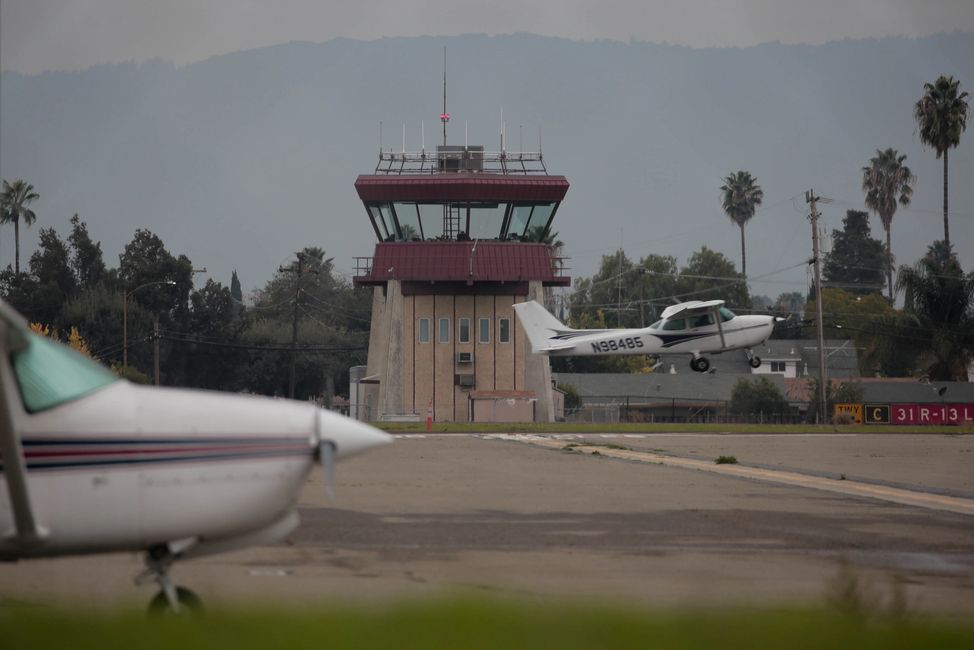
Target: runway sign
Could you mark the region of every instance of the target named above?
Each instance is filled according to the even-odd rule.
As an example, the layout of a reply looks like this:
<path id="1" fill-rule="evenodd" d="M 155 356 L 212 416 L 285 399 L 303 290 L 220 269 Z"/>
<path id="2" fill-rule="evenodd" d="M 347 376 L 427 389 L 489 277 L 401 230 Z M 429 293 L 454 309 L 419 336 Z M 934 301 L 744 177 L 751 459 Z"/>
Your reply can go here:
<path id="1" fill-rule="evenodd" d="M 864 404 L 864 422 L 867 424 L 890 424 L 890 405 L 886 404 Z"/>

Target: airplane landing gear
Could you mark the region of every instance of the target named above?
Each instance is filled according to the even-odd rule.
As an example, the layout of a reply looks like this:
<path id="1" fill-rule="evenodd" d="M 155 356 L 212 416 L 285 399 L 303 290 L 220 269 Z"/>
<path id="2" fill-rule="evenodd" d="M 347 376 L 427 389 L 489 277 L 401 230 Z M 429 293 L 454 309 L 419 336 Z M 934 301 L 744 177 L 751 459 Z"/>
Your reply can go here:
<path id="1" fill-rule="evenodd" d="M 176 558 L 164 545 L 147 550 L 145 558 L 146 570 L 136 578 L 136 584 L 142 584 L 149 581 L 155 581 L 160 589 L 159 593 L 151 600 L 148 609 L 149 615 L 153 616 L 195 614 L 202 612 L 202 603 L 198 596 L 189 589 L 174 585 L 169 576 L 169 570 Z"/>
<path id="2" fill-rule="evenodd" d="M 703 357 L 697 358 L 692 358 L 690 362 L 691 367 L 694 371 L 703 373 L 707 371 L 710 367 L 710 363 L 707 359 Z"/>
<path id="3" fill-rule="evenodd" d="M 756 369 L 760 367 L 762 362 L 761 358 L 753 354 L 753 352 L 749 349 L 745 350 L 745 351 L 750 367 Z"/>

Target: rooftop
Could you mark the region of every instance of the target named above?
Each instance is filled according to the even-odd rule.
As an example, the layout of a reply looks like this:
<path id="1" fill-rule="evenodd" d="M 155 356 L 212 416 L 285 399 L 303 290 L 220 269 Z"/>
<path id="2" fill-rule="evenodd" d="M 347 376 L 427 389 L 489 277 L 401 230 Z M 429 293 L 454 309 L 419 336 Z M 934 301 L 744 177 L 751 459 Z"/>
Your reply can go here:
<path id="1" fill-rule="evenodd" d="M 560 265 L 561 259 L 552 256 L 551 245 L 537 243 L 520 243 L 516 245 L 491 241 L 442 241 L 416 242 L 377 243 L 373 258 L 357 258 L 356 276 L 352 279 L 356 285 L 380 285 L 390 280 L 409 282 L 463 282 L 470 284 L 481 282 L 520 282 L 540 279 L 545 285 L 567 286 L 570 282 Z"/>

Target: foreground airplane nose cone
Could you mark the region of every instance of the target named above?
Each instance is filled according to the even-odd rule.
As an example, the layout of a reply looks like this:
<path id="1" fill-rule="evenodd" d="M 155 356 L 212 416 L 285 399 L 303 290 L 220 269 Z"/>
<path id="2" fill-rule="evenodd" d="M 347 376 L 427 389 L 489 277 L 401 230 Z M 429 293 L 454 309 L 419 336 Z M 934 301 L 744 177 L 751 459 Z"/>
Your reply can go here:
<path id="1" fill-rule="evenodd" d="M 371 448 L 392 442 L 392 437 L 384 432 L 368 424 L 326 411 L 320 411 L 318 421 L 318 436 L 320 441 L 328 441 L 334 444 L 339 458 L 344 458 L 362 452 Z"/>

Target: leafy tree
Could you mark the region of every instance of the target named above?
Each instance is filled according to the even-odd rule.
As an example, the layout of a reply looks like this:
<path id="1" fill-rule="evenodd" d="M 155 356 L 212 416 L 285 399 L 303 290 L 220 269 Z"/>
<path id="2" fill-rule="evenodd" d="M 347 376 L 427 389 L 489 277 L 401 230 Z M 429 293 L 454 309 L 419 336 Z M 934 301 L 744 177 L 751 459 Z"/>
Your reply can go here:
<path id="1" fill-rule="evenodd" d="M 3 190 L 0 194 L 0 223 L 13 223 L 15 228 L 15 272 L 19 274 L 20 270 L 19 262 L 20 256 L 19 228 L 21 220 L 28 228 L 36 219 L 36 214 L 27 206 L 40 197 L 30 183 L 18 179 L 11 183 L 5 180 L 2 181 Z"/>
<path id="2" fill-rule="evenodd" d="M 581 405 L 581 399 L 575 386 L 571 384 L 558 384 L 557 388 L 564 393 L 564 405 L 565 409 L 578 409 Z"/>
<path id="3" fill-rule="evenodd" d="M 728 216 L 741 230 L 742 268 L 741 274 L 746 278 L 746 261 L 744 231 L 745 224 L 754 216 L 756 207 L 760 205 L 763 199 L 763 190 L 758 186 L 754 177 L 747 171 L 738 171 L 731 174 L 724 179 L 724 184 L 721 188 L 723 209 Z"/>
<path id="4" fill-rule="evenodd" d="M 863 175 L 862 188 L 865 193 L 865 205 L 879 215 L 886 234 L 886 262 L 888 295 L 891 303 L 894 299 L 893 290 L 893 264 L 891 244 L 891 227 L 898 203 L 904 206 L 909 205 L 912 194 L 912 185 L 916 180 L 909 168 L 903 164 L 907 155 L 900 155 L 895 149 L 889 148 L 884 151 L 877 150 L 877 155 L 870 159 L 870 164 L 862 169 Z"/>
<path id="5" fill-rule="evenodd" d="M 681 270 L 677 284 L 677 294 L 681 300 L 699 300 L 724 299 L 730 308 L 749 309 L 751 302 L 744 274 L 738 273 L 733 263 L 723 254 L 704 246 L 699 251 L 695 252 Z"/>
<path id="6" fill-rule="evenodd" d="M 65 301 L 76 293 L 76 286 L 70 266 L 68 248 L 53 228 L 41 228 L 40 233 L 40 243 L 38 248 L 32 255 L 29 263 L 30 273 L 36 284 L 30 297 L 30 303 L 27 311 L 28 317 L 47 323 L 55 323 Z"/>
<path id="7" fill-rule="evenodd" d="M 744 378 L 738 380 L 732 390 L 729 410 L 736 415 L 747 415 L 760 413 L 769 414 L 782 414 L 788 412 L 790 408 L 788 401 L 778 387 L 769 379 L 764 376 L 753 380 Z"/>
<path id="8" fill-rule="evenodd" d="M 859 295 L 836 288 L 822 288 L 823 301 L 822 305 L 824 330 L 823 337 L 827 339 L 853 339 L 858 352 L 860 372 L 864 375 L 871 375 L 886 368 L 888 373 L 890 365 L 885 357 L 890 351 L 886 340 L 893 334 L 888 325 L 895 321 L 897 312 L 893 308 L 878 292 Z M 806 313 L 814 313 L 816 309 L 815 301 L 811 300 L 805 306 Z M 816 338 L 816 328 L 813 322 L 807 330 L 808 337 Z"/>
<path id="9" fill-rule="evenodd" d="M 103 258 L 100 242 L 93 242 L 89 235 L 86 223 L 81 221 L 76 213 L 71 219 L 72 231 L 68 238 L 68 242 L 71 248 L 71 266 L 79 288 L 83 290 L 90 289 L 107 278 L 107 270 Z"/>
<path id="10" fill-rule="evenodd" d="M 109 288 L 103 282 L 82 291 L 64 304 L 59 317 L 59 322 L 76 326 L 89 344 L 93 357 L 111 365 L 116 362 L 121 368 L 122 358 L 122 293 L 114 288 Z"/>
<path id="11" fill-rule="evenodd" d="M 786 292 L 779 295 L 774 302 L 773 309 L 776 312 L 782 312 L 785 314 L 793 314 L 800 315 L 804 313 L 805 309 L 805 295 L 801 292 Z"/>
<path id="12" fill-rule="evenodd" d="M 860 382 L 838 382 L 827 379 L 825 392 L 827 421 L 831 419 L 835 403 L 861 403 L 863 399 L 863 390 Z M 821 393 L 819 380 L 815 378 L 811 380 L 812 393 L 807 412 L 810 417 L 817 420 L 821 411 Z"/>
<path id="13" fill-rule="evenodd" d="M 598 272 L 590 279 L 581 278 L 576 280 L 574 293 L 572 297 L 570 313 L 572 326 L 581 328 L 598 327 L 638 327 L 639 313 L 637 307 L 638 294 L 632 291 L 633 287 L 632 282 L 635 277 L 634 264 L 621 249 L 611 255 L 604 255 Z M 592 320 L 602 320 L 603 325 L 591 325 Z"/>
<path id="14" fill-rule="evenodd" d="M 239 390 L 244 388 L 245 370 L 248 360 L 247 351 L 219 344 L 234 344 L 239 343 L 244 323 L 239 317 L 239 305 L 233 300 L 230 289 L 212 280 L 208 280 L 203 288 L 190 295 L 191 310 L 187 320 L 188 339 L 200 341 L 196 343 L 183 341 L 180 354 L 185 356 L 186 361 L 184 385 L 221 390 Z"/>
<path id="15" fill-rule="evenodd" d="M 127 295 L 129 350 L 129 360 L 142 370 L 152 366 L 152 346 L 137 344 L 151 339 L 155 320 L 159 322 L 161 330 L 174 329 L 184 332 L 189 313 L 189 295 L 192 288 L 192 263 L 185 255 L 173 256 L 159 237 L 147 230 L 139 229 L 120 255 L 119 274 L 123 292 Z M 172 343 L 164 340 L 160 345 L 161 366 L 165 375 L 164 383 L 177 385 L 183 382 L 188 372 L 187 357 L 177 351 L 174 356 Z"/>
<path id="16" fill-rule="evenodd" d="M 286 347 L 290 345 L 296 296 L 299 319 L 297 346 L 331 346 L 348 349 L 333 352 L 313 353 L 299 352 L 296 361 L 296 397 L 300 399 L 321 395 L 324 391 L 330 376 L 336 386 L 347 386 L 347 367 L 364 361 L 370 324 L 371 292 L 354 290 L 346 280 L 335 275 L 332 261 L 321 248 L 309 247 L 299 253 L 301 263 L 296 262 L 278 272 L 259 293 L 254 306 L 247 310 L 248 323 L 241 335 L 241 340 L 250 345 Z M 289 380 L 290 351 L 270 352 L 254 351 L 250 356 L 246 382 L 255 392 L 274 395 L 287 395 Z"/>
<path id="17" fill-rule="evenodd" d="M 849 209 L 843 220 L 843 230 L 833 230 L 833 250 L 825 256 L 823 272 L 825 281 L 832 286 L 837 286 L 851 293 L 864 294 L 881 291 L 883 283 L 883 268 L 888 257 L 880 241 L 872 238 L 867 213 Z"/>
<path id="18" fill-rule="evenodd" d="M 926 255 L 913 266 L 900 266 L 896 287 L 905 291 L 904 310 L 914 318 L 913 339 L 922 343 L 929 352 L 931 361 L 928 370 L 930 379 L 968 381 L 967 368 L 974 353 L 974 273 L 964 273 L 950 245 L 945 241 L 937 241 L 930 246 Z"/>
<path id="19" fill-rule="evenodd" d="M 948 151 L 959 144 L 960 136 L 966 128 L 968 112 L 968 92 L 960 92 L 960 82 L 949 75 L 942 75 L 932 84 L 924 83 L 924 94 L 914 106 L 914 117 L 918 127 L 921 142 L 934 148 L 938 158 L 943 158 L 944 176 L 943 208 L 944 218 L 944 241 L 949 249 L 950 244 L 948 214 Z"/>

